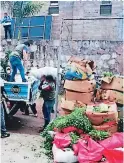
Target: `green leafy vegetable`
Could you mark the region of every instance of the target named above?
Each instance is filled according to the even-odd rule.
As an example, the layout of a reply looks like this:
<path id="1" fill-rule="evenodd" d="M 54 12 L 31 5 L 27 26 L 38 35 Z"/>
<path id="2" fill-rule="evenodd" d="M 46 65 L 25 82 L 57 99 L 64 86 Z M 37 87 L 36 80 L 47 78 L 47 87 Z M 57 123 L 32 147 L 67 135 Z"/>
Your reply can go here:
<path id="1" fill-rule="evenodd" d="M 89 135 L 95 140 L 102 140 L 109 137 L 109 133 L 105 131 L 93 130 L 90 132 L 89 131 Z"/>

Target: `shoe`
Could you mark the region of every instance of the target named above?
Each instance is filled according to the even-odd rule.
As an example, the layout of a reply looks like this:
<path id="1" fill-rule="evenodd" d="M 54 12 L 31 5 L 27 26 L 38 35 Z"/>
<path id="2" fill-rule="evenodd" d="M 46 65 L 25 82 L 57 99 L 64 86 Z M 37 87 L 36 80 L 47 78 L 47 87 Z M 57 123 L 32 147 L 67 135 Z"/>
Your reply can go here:
<path id="1" fill-rule="evenodd" d="M 45 126 L 41 127 L 41 129 L 37 132 L 39 133 L 43 132 L 46 127 L 47 126 Z"/>
<path id="2" fill-rule="evenodd" d="M 39 130 L 38 133 L 39 133 L 43 132 L 45 128 L 43 128 Z"/>
<path id="3" fill-rule="evenodd" d="M 33 115 L 34 117 L 38 117 L 38 115 L 36 114 Z"/>
<path id="4" fill-rule="evenodd" d="M 23 113 L 22 114 L 22 115 L 29 116 L 29 114 Z"/>
<path id="5" fill-rule="evenodd" d="M 6 133 L 8 132 L 1 134 L 1 138 L 3 138 L 10 137 L 10 133 Z"/>

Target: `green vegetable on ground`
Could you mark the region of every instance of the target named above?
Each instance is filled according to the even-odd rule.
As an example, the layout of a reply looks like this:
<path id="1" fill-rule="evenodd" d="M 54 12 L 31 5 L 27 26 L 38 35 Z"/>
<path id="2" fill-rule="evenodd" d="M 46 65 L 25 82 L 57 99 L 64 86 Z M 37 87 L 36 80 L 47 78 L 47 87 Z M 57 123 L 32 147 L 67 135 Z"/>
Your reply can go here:
<path id="1" fill-rule="evenodd" d="M 92 125 L 88 118 L 85 114 L 86 108 L 75 108 L 75 109 L 71 114 L 64 116 L 62 116 L 58 117 L 48 125 L 41 135 L 41 136 L 45 138 L 44 145 L 45 150 L 46 148 L 47 154 L 52 154 L 52 145 L 53 139 L 49 133 L 48 135 L 48 131 L 54 131 L 55 127 L 56 128 L 61 130 L 67 127 L 72 126 L 77 127 L 75 128 L 83 130 L 83 132 L 88 134 L 93 138 L 91 139 L 98 140 L 102 140 L 108 137 L 109 137 L 109 133 L 107 132 L 94 130 Z M 75 132 L 70 132 L 71 141 L 71 145 L 76 144 L 80 138 L 80 136 Z"/>
<path id="2" fill-rule="evenodd" d="M 88 133 L 92 138 L 92 139 L 97 140 L 104 140 L 104 139 L 109 137 L 109 133 L 105 131 L 93 130 L 92 131 Z"/>

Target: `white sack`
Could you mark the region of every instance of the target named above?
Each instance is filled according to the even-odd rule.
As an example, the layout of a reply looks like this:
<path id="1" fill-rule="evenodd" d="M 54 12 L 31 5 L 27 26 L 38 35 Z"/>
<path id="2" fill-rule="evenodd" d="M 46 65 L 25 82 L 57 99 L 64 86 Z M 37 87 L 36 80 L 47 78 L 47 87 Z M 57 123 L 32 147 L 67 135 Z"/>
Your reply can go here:
<path id="1" fill-rule="evenodd" d="M 52 150 L 54 158 L 54 162 L 58 162 L 69 163 L 74 163 L 78 161 L 77 156 L 75 156 L 73 151 L 71 149 L 67 148 L 63 149 L 66 151 L 60 150 L 62 149 L 57 148 L 55 144 L 53 144 L 53 146 Z"/>
<path id="2" fill-rule="evenodd" d="M 36 69 L 37 68 L 31 69 L 30 74 L 31 75 L 38 79 L 42 79 L 40 78 L 45 75 L 45 76 L 50 75 L 52 75 L 54 79 L 57 77 L 57 68 L 51 67 L 42 67 L 44 68 Z M 60 73 L 62 73 L 62 69 L 60 69 Z"/>

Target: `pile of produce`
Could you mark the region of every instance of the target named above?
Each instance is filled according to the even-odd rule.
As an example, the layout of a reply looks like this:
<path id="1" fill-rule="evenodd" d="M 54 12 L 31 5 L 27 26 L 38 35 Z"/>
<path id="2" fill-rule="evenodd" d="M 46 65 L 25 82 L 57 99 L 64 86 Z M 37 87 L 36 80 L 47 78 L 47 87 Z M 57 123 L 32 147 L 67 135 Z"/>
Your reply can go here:
<path id="1" fill-rule="evenodd" d="M 85 109 L 87 108 L 75 108 L 75 110 L 70 114 L 65 116 L 61 116 L 57 118 L 48 125 L 42 134 L 42 136 L 45 138 L 44 145 L 45 150 L 46 148 L 47 154 L 52 152 L 52 143 L 54 139 L 53 139 L 49 133 L 49 131 L 51 131 L 63 133 L 70 133 L 71 140 L 71 144 L 76 144 L 78 140 L 82 138 L 83 134 L 88 134 L 95 140 L 102 140 L 108 137 L 109 137 L 109 133 L 107 132 L 102 131 L 98 131 L 94 129 L 91 123 L 85 114 Z"/>

